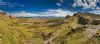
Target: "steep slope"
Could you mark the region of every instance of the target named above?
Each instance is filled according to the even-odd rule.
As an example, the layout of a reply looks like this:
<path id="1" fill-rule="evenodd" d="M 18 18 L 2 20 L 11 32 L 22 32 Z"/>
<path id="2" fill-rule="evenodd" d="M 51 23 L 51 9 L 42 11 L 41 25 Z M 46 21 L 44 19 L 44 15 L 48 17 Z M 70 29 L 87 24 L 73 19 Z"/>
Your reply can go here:
<path id="1" fill-rule="evenodd" d="M 15 20 L 17 19 L 12 19 L 8 16 L 4 14 L 1 13 L 0 16 L 0 29 L 1 35 L 0 33 L 1 37 L 0 40 L 1 38 L 1 44 L 26 44 L 31 41 L 28 41 L 32 38 L 32 34 L 31 30 L 29 30 L 22 25 Z"/>

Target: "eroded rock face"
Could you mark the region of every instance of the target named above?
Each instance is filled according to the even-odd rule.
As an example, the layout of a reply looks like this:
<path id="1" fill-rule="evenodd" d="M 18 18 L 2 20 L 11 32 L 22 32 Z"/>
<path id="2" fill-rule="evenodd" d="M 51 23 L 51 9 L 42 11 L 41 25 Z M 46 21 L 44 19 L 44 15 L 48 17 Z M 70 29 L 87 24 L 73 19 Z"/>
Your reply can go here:
<path id="1" fill-rule="evenodd" d="M 78 18 L 78 23 L 84 25 L 88 24 L 89 22 L 89 20 L 85 18 L 81 17 Z"/>
<path id="2" fill-rule="evenodd" d="M 78 23 L 84 25 L 89 25 L 87 24 L 95 25 L 99 25 L 100 24 L 100 20 L 98 20 L 92 19 L 92 21 L 89 19 L 83 17 L 79 17 L 78 19 Z"/>
<path id="3" fill-rule="evenodd" d="M 78 23 L 84 25 L 89 25 L 87 24 L 95 25 L 99 25 L 100 23 L 100 19 L 100 15 L 89 13 L 76 13 L 72 16 L 74 16 L 78 17 Z M 99 20 L 97 20 L 95 19 L 99 19 Z"/>
<path id="4" fill-rule="evenodd" d="M 71 17 L 72 16 L 68 15 L 65 17 L 66 19 Z"/>
<path id="5" fill-rule="evenodd" d="M 100 24 L 100 20 L 93 20 L 92 25 L 99 25 Z"/>

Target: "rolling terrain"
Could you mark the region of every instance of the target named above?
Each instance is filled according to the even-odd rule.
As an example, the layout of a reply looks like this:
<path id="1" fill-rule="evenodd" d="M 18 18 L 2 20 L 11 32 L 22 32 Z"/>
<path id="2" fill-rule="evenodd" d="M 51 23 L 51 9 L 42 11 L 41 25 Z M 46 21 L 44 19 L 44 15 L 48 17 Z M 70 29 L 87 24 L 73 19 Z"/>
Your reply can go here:
<path id="1" fill-rule="evenodd" d="M 4 13 L 0 12 L 0 44 L 100 44 L 100 15 L 93 14 L 87 13 L 76 13 L 72 16 L 67 16 L 64 18 L 18 18 L 11 16 L 6 15 L 6 13 Z"/>

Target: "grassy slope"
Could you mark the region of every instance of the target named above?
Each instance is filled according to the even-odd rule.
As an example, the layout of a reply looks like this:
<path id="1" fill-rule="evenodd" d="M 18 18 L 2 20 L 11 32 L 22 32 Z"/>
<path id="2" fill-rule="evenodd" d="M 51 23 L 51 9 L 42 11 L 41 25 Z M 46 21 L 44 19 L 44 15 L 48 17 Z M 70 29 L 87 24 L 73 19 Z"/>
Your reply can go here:
<path id="1" fill-rule="evenodd" d="M 11 19 L 7 16 L 0 16 L 0 29 L 1 33 L 2 37 L 1 35 L 2 39 L 2 44 L 16 44 L 27 43 L 29 43 L 22 40 L 27 40 L 27 41 L 31 39 L 32 37 L 32 32 L 19 23 L 14 24 L 14 22 L 18 22 L 14 19 Z"/>
<path id="2" fill-rule="evenodd" d="M 1 38 L 0 36 L 1 40 L 1 44 L 45 44 L 45 42 L 43 41 L 49 40 L 47 39 L 54 37 L 54 36 L 56 37 L 52 40 L 53 41 L 49 43 L 54 44 L 100 44 L 100 37 L 98 36 L 100 36 L 100 31 L 96 32 L 99 33 L 99 35 L 95 35 L 93 36 L 95 37 L 90 38 L 91 39 L 87 39 L 83 38 L 86 36 L 84 34 L 86 29 L 88 28 L 84 28 L 84 26 L 78 24 L 77 21 L 78 17 L 76 16 L 71 17 L 67 19 L 64 19 L 61 21 L 60 22 L 64 22 L 61 24 L 57 25 L 53 25 L 52 27 L 48 25 L 47 24 L 51 22 L 51 23 L 56 22 L 59 22 L 58 20 L 60 19 L 56 19 L 57 20 L 53 19 L 49 19 L 49 21 L 46 19 L 23 19 L 15 18 L 11 18 L 8 16 L 4 15 L 0 15 L 0 30 L 1 34 L 0 32 Z M 97 36 L 99 37 L 97 37 L 95 36 Z M 62 32 L 59 32 L 60 31 Z"/>

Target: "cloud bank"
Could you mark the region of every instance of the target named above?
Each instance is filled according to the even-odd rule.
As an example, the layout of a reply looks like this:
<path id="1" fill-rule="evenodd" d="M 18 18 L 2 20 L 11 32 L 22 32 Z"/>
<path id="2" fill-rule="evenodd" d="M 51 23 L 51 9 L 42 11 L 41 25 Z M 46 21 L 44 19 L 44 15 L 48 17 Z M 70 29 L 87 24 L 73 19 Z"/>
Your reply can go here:
<path id="1" fill-rule="evenodd" d="M 100 0 L 74 0 L 73 7 L 83 7 L 83 9 L 89 9 L 87 8 L 96 9 L 100 9 L 100 7 L 97 6 L 97 4 L 100 4 Z"/>
<path id="2" fill-rule="evenodd" d="M 99 14 L 100 16 L 100 10 L 94 10 L 89 12 L 92 13 Z"/>
<path id="3" fill-rule="evenodd" d="M 19 17 L 29 17 L 42 16 L 51 16 L 60 17 L 64 17 L 68 15 L 72 16 L 75 12 L 76 13 L 77 12 L 66 11 L 61 9 L 55 10 L 53 10 L 49 9 L 48 11 L 44 12 L 33 13 L 29 13 L 24 11 L 18 12 L 20 13 L 15 13 L 11 14 L 12 16 Z"/>

